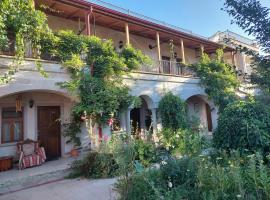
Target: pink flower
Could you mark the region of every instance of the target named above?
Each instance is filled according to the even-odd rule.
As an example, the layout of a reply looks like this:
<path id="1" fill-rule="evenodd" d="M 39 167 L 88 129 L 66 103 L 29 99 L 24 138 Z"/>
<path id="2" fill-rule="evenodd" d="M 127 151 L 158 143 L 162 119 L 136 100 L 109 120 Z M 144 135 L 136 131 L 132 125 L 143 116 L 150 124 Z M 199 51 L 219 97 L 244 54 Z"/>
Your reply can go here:
<path id="1" fill-rule="evenodd" d="M 113 125 L 113 118 L 110 118 L 108 121 L 108 125 L 111 126 Z"/>
<path id="2" fill-rule="evenodd" d="M 103 135 L 103 141 L 107 142 L 109 140 L 109 136 L 105 135 L 104 137 Z"/>

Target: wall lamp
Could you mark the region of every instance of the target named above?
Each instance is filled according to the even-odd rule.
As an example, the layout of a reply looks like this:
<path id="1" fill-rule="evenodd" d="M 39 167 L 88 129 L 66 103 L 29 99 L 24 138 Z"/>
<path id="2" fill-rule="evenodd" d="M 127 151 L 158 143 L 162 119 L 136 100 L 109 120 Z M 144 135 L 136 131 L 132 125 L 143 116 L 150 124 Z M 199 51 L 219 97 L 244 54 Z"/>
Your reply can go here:
<path id="1" fill-rule="evenodd" d="M 34 104 L 34 100 L 32 99 L 30 99 L 29 102 L 29 107 L 32 108 L 33 108 Z"/>

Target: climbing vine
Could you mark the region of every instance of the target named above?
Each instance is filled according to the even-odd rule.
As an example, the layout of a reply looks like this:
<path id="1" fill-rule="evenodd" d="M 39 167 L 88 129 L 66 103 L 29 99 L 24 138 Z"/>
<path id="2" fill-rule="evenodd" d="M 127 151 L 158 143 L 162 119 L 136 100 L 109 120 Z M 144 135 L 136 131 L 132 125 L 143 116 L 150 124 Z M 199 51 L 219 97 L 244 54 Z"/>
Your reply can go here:
<path id="1" fill-rule="evenodd" d="M 107 123 L 119 109 L 127 107 L 137 101 L 129 93 L 129 88 L 123 84 L 122 76 L 136 69 L 142 64 L 150 62 L 152 61 L 140 51 L 135 49 L 130 45 L 125 46 L 121 52 L 116 52 L 112 40 L 103 40 L 94 36 L 88 36 L 78 35 L 70 31 L 60 31 L 43 39 L 41 51 L 42 51 L 42 55 L 49 55 L 50 59 L 58 60 L 71 72 L 71 80 L 61 83 L 60 86 L 66 88 L 71 92 L 77 95 L 79 99 L 78 103 L 73 108 L 73 120 L 70 127 L 76 127 L 76 124 L 81 123 L 79 119 L 82 117 L 87 117 L 101 126 Z M 80 130 L 75 128 L 67 130 L 68 135 L 76 141 L 77 141 L 75 136 Z"/>
<path id="2" fill-rule="evenodd" d="M 32 0 L 1 0 L 0 3 L 0 51 L 4 51 L 10 47 L 11 37 L 15 37 L 15 58 L 14 62 L 10 67 L 8 71 L 2 75 L 0 75 L 0 85 L 8 82 L 12 79 L 12 75 L 14 75 L 19 69 L 21 62 L 25 56 L 25 50 L 29 44 L 33 50 L 33 56 L 38 59 L 40 58 L 39 54 L 40 50 L 40 44 L 41 38 L 45 35 L 50 32 L 47 23 L 46 16 L 42 11 L 35 10 L 34 1 Z M 41 66 L 40 63 L 37 63 L 37 69 L 44 75 L 46 75 Z"/>
<path id="3" fill-rule="evenodd" d="M 220 112 L 230 103 L 237 99 L 236 94 L 237 89 L 240 84 L 237 78 L 235 71 L 232 66 L 227 63 L 223 60 L 223 50 L 220 49 L 216 51 L 216 55 L 214 59 L 211 59 L 207 54 L 203 54 L 201 60 L 197 63 L 192 65 L 192 67 L 196 72 L 201 81 L 201 85 L 205 88 L 205 92 L 213 101 L 219 108 Z"/>

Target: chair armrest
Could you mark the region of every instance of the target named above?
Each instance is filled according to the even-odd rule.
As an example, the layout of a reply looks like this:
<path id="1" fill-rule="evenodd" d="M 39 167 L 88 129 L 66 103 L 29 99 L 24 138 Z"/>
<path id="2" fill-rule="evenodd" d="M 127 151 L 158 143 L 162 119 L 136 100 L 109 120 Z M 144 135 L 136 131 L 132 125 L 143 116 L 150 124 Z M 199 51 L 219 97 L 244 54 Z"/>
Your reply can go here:
<path id="1" fill-rule="evenodd" d="M 19 164 L 18 165 L 19 169 L 23 169 L 23 159 L 24 155 L 23 151 L 20 151 L 19 160 Z"/>

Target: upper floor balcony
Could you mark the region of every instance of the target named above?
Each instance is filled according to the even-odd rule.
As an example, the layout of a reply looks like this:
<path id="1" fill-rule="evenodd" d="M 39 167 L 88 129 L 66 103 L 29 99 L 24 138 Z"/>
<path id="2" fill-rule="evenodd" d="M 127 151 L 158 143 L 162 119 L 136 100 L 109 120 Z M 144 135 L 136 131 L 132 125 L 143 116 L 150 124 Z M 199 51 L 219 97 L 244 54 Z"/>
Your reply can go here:
<path id="1" fill-rule="evenodd" d="M 164 60 L 156 61 L 158 60 L 154 60 L 149 64 L 143 65 L 137 70 L 134 72 L 141 73 L 155 74 L 170 75 L 175 76 L 192 77 L 196 77 L 196 75 L 194 71 L 187 65 L 182 63 L 183 62 L 178 62 L 170 60 Z M 11 42 L 9 47 L 0 52 L 0 55 L 7 56 L 9 57 L 9 59 L 15 56 L 14 46 L 14 42 Z M 44 61 L 49 61 L 58 62 L 60 61 L 56 58 L 52 57 L 49 55 L 41 55 L 41 59 Z M 35 57 L 32 54 L 32 50 L 29 48 L 26 49 L 25 58 L 32 59 Z"/>
<path id="2" fill-rule="evenodd" d="M 137 49 L 139 49 L 153 60 L 153 64 L 149 66 L 145 65 L 138 70 L 139 73 L 159 74 L 194 77 L 195 73 L 187 66 L 197 62 L 203 52 L 210 54 L 214 53 L 219 48 L 224 47 L 217 43 L 211 41 L 206 38 L 180 28 L 166 24 L 150 18 L 106 4 L 100 5 L 88 2 L 89 1 L 67 0 L 56 1 L 46 0 L 35 0 L 36 4 L 36 8 L 46 13 L 48 20 L 49 27 L 54 31 L 71 29 L 75 34 L 94 35 L 106 39 L 112 40 L 117 50 L 121 50 L 120 46 L 126 44 L 130 44 Z M 14 56 L 15 43 L 14 38 L 10 37 L 10 46 L 0 53 L 1 54 Z M 26 57 L 32 58 L 32 51 L 29 47 L 26 53 Z M 42 59 L 47 60 L 51 60 L 50 55 L 42 55 Z M 224 48 L 226 52 L 230 53 L 234 49 L 228 48 Z M 170 43 L 173 43 L 173 50 Z"/>
<path id="3" fill-rule="evenodd" d="M 183 62 L 170 61 L 166 60 L 163 60 L 159 61 L 155 61 L 153 65 L 144 65 L 137 71 L 143 73 L 148 73 L 159 74 L 176 76 L 191 77 L 196 77 L 196 73 L 188 66 L 182 63 Z"/>

